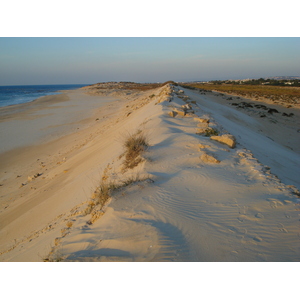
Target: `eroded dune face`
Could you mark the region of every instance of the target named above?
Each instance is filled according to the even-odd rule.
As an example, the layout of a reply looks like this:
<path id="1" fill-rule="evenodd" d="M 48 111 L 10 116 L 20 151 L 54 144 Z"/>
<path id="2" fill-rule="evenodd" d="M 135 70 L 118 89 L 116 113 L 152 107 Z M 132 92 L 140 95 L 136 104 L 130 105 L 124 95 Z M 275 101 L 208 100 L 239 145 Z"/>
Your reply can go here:
<path id="1" fill-rule="evenodd" d="M 299 154 L 269 139 L 260 129 L 258 121 L 233 108 L 214 101 L 213 95 L 202 95 L 170 84 L 145 91 L 120 89 L 115 86 L 100 91 L 89 87 L 89 97 L 102 97 L 111 94 L 118 98 L 95 112 L 85 128 L 39 148 L 47 152 L 47 156 L 39 158 L 39 168 L 43 168 L 43 175 L 35 177 L 14 191 L 15 202 L 7 201 L 8 207 L 2 209 L 2 235 L 0 260 L 5 261 L 235 261 L 299 261 L 298 232 L 298 189 L 292 185 L 299 184 L 294 174 L 300 164 Z M 35 166 L 31 168 L 32 174 L 42 173 L 39 171 L 33 172 Z M 9 192 L 2 197 L 8 200 Z"/>

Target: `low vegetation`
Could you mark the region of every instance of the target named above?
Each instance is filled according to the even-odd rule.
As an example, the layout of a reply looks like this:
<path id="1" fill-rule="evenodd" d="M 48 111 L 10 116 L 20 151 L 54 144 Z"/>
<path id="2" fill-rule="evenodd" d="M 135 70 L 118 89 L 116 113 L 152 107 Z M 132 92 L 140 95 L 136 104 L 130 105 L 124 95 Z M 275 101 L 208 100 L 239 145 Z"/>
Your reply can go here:
<path id="1" fill-rule="evenodd" d="M 112 169 L 111 165 L 109 163 L 105 169 L 104 169 L 100 184 L 99 185 L 94 192 L 87 206 L 83 212 L 84 215 L 91 215 L 91 218 L 88 222 L 88 224 L 93 224 L 103 213 L 102 209 L 107 202 L 110 198 L 113 192 L 119 189 L 127 186 L 133 183 L 143 181 L 149 179 L 149 176 L 145 177 L 142 177 L 138 174 L 130 176 L 122 180 L 118 180 L 118 183 L 109 179 L 109 174 Z M 148 138 L 140 130 L 133 134 L 129 134 L 126 138 L 123 145 L 125 149 L 125 151 L 121 157 L 125 156 L 123 164 L 123 169 L 124 173 L 127 169 L 132 169 L 138 165 L 139 163 L 143 161 L 143 157 L 141 155 L 149 146 Z"/>
<path id="2" fill-rule="evenodd" d="M 276 103 L 278 101 L 293 104 L 300 103 L 300 87 L 276 86 L 263 85 L 239 84 L 213 84 L 209 83 L 205 84 L 194 84 L 182 85 L 187 88 L 196 89 L 200 90 L 202 93 L 214 91 L 223 92 L 243 97 L 256 98 L 256 99 L 263 98 L 271 100 Z"/>
<path id="3" fill-rule="evenodd" d="M 85 215 L 90 214 L 96 206 L 101 210 L 103 207 L 107 202 L 111 195 L 111 192 L 117 189 L 118 187 L 117 185 L 111 182 L 109 183 L 104 182 L 106 181 L 101 181 L 100 185 L 97 188 L 94 193 L 91 200 L 89 202 L 87 207 L 84 212 Z"/>
<path id="4" fill-rule="evenodd" d="M 90 217 L 86 224 L 91 225 L 96 221 L 104 214 L 103 207 L 108 201 L 111 197 L 113 192 L 115 192 L 121 189 L 136 183 L 147 181 L 151 183 L 154 181 L 147 175 L 133 174 L 122 180 L 117 184 L 113 181 L 109 181 L 108 174 L 109 170 L 111 170 L 110 164 L 108 164 L 104 171 L 101 182 L 94 192 L 85 209 L 82 213 L 85 216 L 89 215 Z M 70 219 L 66 224 L 66 227 L 61 230 L 61 237 L 55 239 L 55 246 L 51 250 L 48 255 L 42 258 L 44 262 L 57 262 L 64 261 L 65 258 L 59 250 L 57 250 L 61 243 L 61 239 L 71 232 L 70 231 L 74 224 Z M 144 188 L 144 185 L 138 184 L 139 188 Z"/>
<path id="5" fill-rule="evenodd" d="M 207 137 L 216 136 L 220 135 L 219 134 L 218 130 L 217 130 L 213 128 L 210 127 L 206 128 L 204 135 Z"/>
<path id="6" fill-rule="evenodd" d="M 91 85 L 89 86 L 97 89 L 101 89 L 116 88 L 126 90 L 136 90 L 145 91 L 161 87 L 167 84 L 171 84 L 176 85 L 178 84 L 173 81 L 167 81 L 163 83 L 145 83 L 125 82 L 111 82 L 99 83 Z"/>
<path id="7" fill-rule="evenodd" d="M 94 223 L 103 213 L 102 209 L 111 197 L 113 192 L 117 191 L 134 183 L 141 182 L 147 180 L 151 180 L 149 176 L 140 176 L 139 174 L 135 174 L 121 181 L 117 184 L 112 182 L 101 181 L 100 185 L 97 188 L 87 206 L 84 211 L 84 215 L 91 215 L 90 221 L 86 222 L 90 225 Z"/>
<path id="8" fill-rule="evenodd" d="M 300 87 L 300 77 L 296 76 L 286 76 L 288 77 L 266 78 L 253 79 L 235 80 L 214 80 L 207 82 L 208 84 L 221 85 L 242 85 L 240 84 L 247 85 L 262 85 L 275 86 Z"/>
<path id="9" fill-rule="evenodd" d="M 202 136 L 210 137 L 213 136 L 218 136 L 219 134 L 218 130 L 215 129 L 210 127 L 208 127 L 204 129 L 204 128 L 199 129 L 198 132 L 195 133 Z"/>
<path id="10" fill-rule="evenodd" d="M 41 259 L 43 259 L 43 262 L 62 262 L 64 258 L 62 254 L 59 251 L 55 253 L 51 252 L 45 257 Z"/>
<path id="11" fill-rule="evenodd" d="M 121 187 L 126 187 L 134 183 L 146 181 L 153 182 L 149 175 L 142 176 L 139 174 L 134 174 L 136 175 L 132 175 L 127 178 L 123 180 L 120 186 Z"/>
<path id="12" fill-rule="evenodd" d="M 144 160 L 141 154 L 148 149 L 149 145 L 149 142 L 147 136 L 140 131 L 137 132 L 137 133 L 129 135 L 126 139 L 124 143 L 125 153 L 124 152 L 125 158 L 123 164 L 123 170 L 132 169 L 138 165 L 138 164 Z"/>

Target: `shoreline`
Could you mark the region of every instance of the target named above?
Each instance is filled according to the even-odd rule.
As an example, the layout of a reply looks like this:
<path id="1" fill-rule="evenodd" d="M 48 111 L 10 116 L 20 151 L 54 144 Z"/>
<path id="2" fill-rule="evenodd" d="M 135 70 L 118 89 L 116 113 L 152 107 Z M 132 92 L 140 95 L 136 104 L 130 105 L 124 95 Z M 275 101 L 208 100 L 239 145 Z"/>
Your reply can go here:
<path id="1" fill-rule="evenodd" d="M 46 143 L 50 140 L 54 140 L 67 134 L 76 132 L 81 127 L 83 128 L 88 125 L 90 121 L 105 104 L 116 99 L 109 97 L 103 97 L 99 103 L 99 98 L 86 95 L 82 89 L 64 91 L 60 94 L 56 95 L 44 96 L 31 102 L 16 105 L 3 108 L 0 108 L 0 131 L 2 140 L 2 144 L 0 148 L 0 154 L 14 149 L 42 143 Z"/>
<path id="2" fill-rule="evenodd" d="M 88 118 L 83 120 L 85 124 L 80 129 L 45 143 L 40 143 L 21 148 L 16 148 L 12 151 L 8 151 L 0 155 L 1 167 L 0 188 L 0 232 L 0 243 L 1 247 L 0 254 L 6 253 L 6 248 L 11 246 L 13 235 L 17 241 L 23 241 L 24 236 L 31 236 L 29 232 L 38 232 L 48 223 L 53 221 L 58 215 L 62 215 L 89 197 L 95 187 L 100 175 L 98 171 L 106 167 L 107 162 L 114 153 L 107 153 L 106 157 L 100 154 L 101 148 L 105 149 L 115 143 L 119 149 L 120 139 L 125 133 L 119 121 L 126 118 L 128 109 L 124 107 L 126 103 L 130 102 L 123 93 L 116 92 L 113 97 L 104 95 L 86 95 L 86 90 L 78 92 L 80 99 L 84 93 L 86 99 L 94 99 L 96 107 Z M 103 141 L 102 134 L 116 136 L 116 127 L 119 128 L 118 139 Z M 29 256 L 25 255 L 20 261 L 36 261 L 36 253 L 29 253 Z M 48 244 L 41 244 L 42 252 L 50 252 L 50 240 Z M 99 100 L 106 103 L 99 107 Z M 68 110 L 68 104 L 63 109 Z M 82 110 L 87 109 L 83 104 Z M 32 238 L 25 238 L 26 242 Z M 109 134 L 105 133 L 109 130 Z"/>
<path id="3" fill-rule="evenodd" d="M 115 99 L 92 111 L 88 118 L 83 118 L 81 128 L 49 142 L 7 152 L 0 157 L 4 163 L 1 169 L 0 244 L 0 261 L 7 261 L 244 261 L 297 261 L 297 246 L 294 242 L 297 237 L 299 198 L 295 189 L 283 183 L 272 173 L 273 165 L 268 170 L 243 143 L 252 142 L 259 138 L 259 142 L 266 146 L 265 153 L 278 149 L 283 156 L 276 157 L 278 163 L 285 164 L 284 152 L 279 144 L 269 142 L 265 133 L 259 133 L 259 126 L 254 116 L 248 116 L 213 101 L 215 96 L 202 97 L 179 87 L 166 86 L 145 92 L 133 92 L 116 90 L 102 91 L 99 96 L 86 95 L 88 100 Z M 149 137 L 149 147 L 138 166 L 133 169 L 123 170 L 124 142 L 127 136 L 138 131 Z M 147 179 L 134 182 L 115 191 L 103 208 L 96 207 L 91 213 L 84 213 L 94 198 L 95 192 L 101 182 L 120 184 L 133 178 Z M 235 136 L 237 144 L 232 148 L 196 132 L 207 126 L 216 129 L 221 135 L 229 133 Z M 71 112 L 70 101 L 64 101 L 52 109 Z M 224 111 L 238 120 L 237 124 L 226 123 L 222 115 Z M 190 107 L 186 114 L 181 113 L 184 107 Z M 270 122 L 269 128 L 276 128 L 276 124 Z M 295 165 L 300 161 L 295 152 Z M 86 91 L 77 92 L 78 97 Z M 42 113 L 39 122 L 43 120 Z"/>
<path id="4" fill-rule="evenodd" d="M 65 92 L 79 89 L 83 87 L 87 86 L 87 84 L 52 84 L 50 85 L 18 85 L 0 86 L 0 108 L 4 108 L 22 104 L 30 103 L 40 98 L 48 96 L 54 96 Z"/>
<path id="5" fill-rule="evenodd" d="M 49 109 L 49 106 L 64 103 L 63 107 L 52 108 L 58 113 L 65 115 L 70 113 L 70 103 L 76 108 L 77 116 L 71 115 L 73 125 L 72 130 L 65 130 L 58 136 L 43 135 L 43 139 L 34 131 L 28 134 L 35 134 L 35 142 L 21 147 L 14 147 L 0 154 L 0 215 L 0 230 L 2 231 L 0 239 L 1 250 L 10 244 L 10 238 L 6 235 L 13 236 L 18 240 L 41 227 L 66 210 L 70 210 L 76 202 L 81 202 L 93 189 L 95 182 L 86 177 L 85 173 L 91 173 L 97 160 L 93 160 L 93 156 L 89 159 L 81 152 L 102 132 L 114 121 L 124 103 L 124 99 L 119 98 L 86 95 L 82 89 L 65 93 L 63 100 L 61 94 L 34 101 L 36 103 L 26 104 L 25 113 L 19 111 L 15 114 L 11 114 L 9 122 L 16 122 L 16 118 L 26 122 L 30 121 L 29 115 L 41 113 L 41 117 L 36 119 L 42 125 L 44 111 Z M 70 175 L 82 177 L 83 182 L 70 182 L 69 195 L 65 195 L 66 202 L 61 202 L 65 181 Z M 74 166 L 73 158 L 84 156 L 84 161 L 80 158 Z M 85 105 L 88 100 L 91 100 L 91 107 Z M 56 196 L 56 189 L 61 196 Z M 78 168 L 78 164 L 82 164 L 82 168 Z M 75 169 L 76 175 L 71 173 Z M 82 103 L 82 99 L 87 100 Z M 40 174 L 35 179 L 36 174 Z M 43 207 L 42 212 L 39 207 Z M 95 175 L 97 178 L 98 170 Z"/>

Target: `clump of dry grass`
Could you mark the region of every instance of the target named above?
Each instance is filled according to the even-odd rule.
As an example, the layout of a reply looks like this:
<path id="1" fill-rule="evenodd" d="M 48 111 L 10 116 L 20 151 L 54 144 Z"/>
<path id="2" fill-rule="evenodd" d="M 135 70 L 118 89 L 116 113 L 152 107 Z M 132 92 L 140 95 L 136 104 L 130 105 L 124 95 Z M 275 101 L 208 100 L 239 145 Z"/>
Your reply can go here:
<path id="1" fill-rule="evenodd" d="M 123 163 L 124 168 L 122 169 L 124 170 L 128 169 L 132 169 L 138 165 L 139 163 L 143 161 L 141 154 L 148 149 L 149 145 L 148 139 L 146 135 L 140 131 L 137 132 L 137 133 L 129 135 L 126 139 L 124 143 L 125 153 L 125 159 Z"/>
<path id="2" fill-rule="evenodd" d="M 118 187 L 117 185 L 112 182 L 107 183 L 103 182 L 102 181 L 100 185 L 98 188 L 98 192 L 96 198 L 96 205 L 101 205 L 101 207 L 103 207 L 110 197 L 112 191 L 116 190 Z"/>
<path id="3" fill-rule="evenodd" d="M 125 187 L 130 185 L 134 183 L 146 181 L 153 182 L 149 175 L 142 176 L 139 174 L 134 174 L 136 175 L 132 175 L 122 181 L 122 185 L 121 183 L 120 187 Z"/>
<path id="4" fill-rule="evenodd" d="M 205 134 L 204 135 L 208 137 L 213 136 L 218 136 L 219 134 L 218 130 L 217 130 L 213 128 L 209 127 L 205 130 Z"/>
<path id="5" fill-rule="evenodd" d="M 105 204 L 106 204 L 110 197 L 112 191 L 117 189 L 118 187 L 117 185 L 111 182 L 107 183 L 103 181 L 101 181 L 100 185 L 99 185 L 93 194 L 92 198 L 91 199 L 88 203 L 88 205 L 84 212 L 85 215 L 92 213 L 92 212 L 96 206 L 99 206 L 100 211 L 101 210 Z"/>
<path id="6" fill-rule="evenodd" d="M 47 256 L 43 258 L 43 261 L 46 262 L 61 262 L 65 259 L 64 258 L 63 254 L 59 251 L 54 252 L 54 248 Z"/>
<path id="7" fill-rule="evenodd" d="M 67 228 L 71 228 L 73 226 L 73 222 L 72 221 L 68 221 L 66 224 Z"/>
<path id="8" fill-rule="evenodd" d="M 86 215 L 91 215 L 91 219 L 87 222 L 90 226 L 92 224 L 103 215 L 102 208 L 108 201 L 111 196 L 112 192 L 128 186 L 134 183 L 148 180 L 153 183 L 149 176 L 142 177 L 138 174 L 129 177 L 123 180 L 118 184 L 111 182 L 108 183 L 102 180 L 99 186 L 93 194 L 90 201 L 89 201 L 87 206 L 83 213 Z"/>
<path id="9" fill-rule="evenodd" d="M 216 136 L 220 135 L 219 134 L 218 130 L 215 129 L 210 127 L 208 127 L 204 129 L 200 129 L 199 132 L 198 132 L 195 134 L 202 135 L 203 135 L 207 137 Z"/>
<path id="10" fill-rule="evenodd" d="M 91 224 L 92 224 L 104 213 L 101 211 L 103 207 L 108 201 L 111 196 L 112 191 L 113 191 L 119 188 L 120 187 L 112 182 L 108 183 L 102 180 L 99 186 L 94 192 L 92 197 L 83 213 L 86 215 L 91 214 L 91 219 L 86 223 Z"/>

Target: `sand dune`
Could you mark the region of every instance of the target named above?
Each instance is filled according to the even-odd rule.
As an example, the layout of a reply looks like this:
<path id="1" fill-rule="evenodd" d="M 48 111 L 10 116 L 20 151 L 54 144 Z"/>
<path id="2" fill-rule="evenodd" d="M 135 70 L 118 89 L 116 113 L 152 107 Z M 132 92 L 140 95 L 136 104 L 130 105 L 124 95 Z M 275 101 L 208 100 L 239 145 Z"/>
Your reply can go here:
<path id="1" fill-rule="evenodd" d="M 298 173 L 300 163 L 299 148 L 296 141 L 280 138 L 286 132 L 293 137 L 297 137 L 296 125 L 290 120 L 279 120 L 279 125 L 267 119 L 262 120 L 251 114 L 229 106 L 215 93 L 203 95 L 177 86 L 167 85 L 160 88 L 143 92 L 102 91 L 97 94 L 90 88 L 79 90 L 64 103 L 59 112 L 64 114 L 70 105 L 77 105 L 80 113 L 80 99 L 93 99 L 92 109 L 79 130 L 72 129 L 61 137 L 26 149 L 26 153 L 18 149 L 2 154 L 1 160 L 5 159 L 1 172 L 1 215 L 0 261 L 6 261 L 195 261 L 299 261 L 299 191 L 300 185 Z M 143 132 L 149 140 L 150 147 L 141 155 L 141 161 L 134 169 L 124 169 L 124 142 L 129 134 Z M 85 212 L 101 179 L 106 183 L 111 182 L 122 187 L 115 189 L 104 208 L 96 207 L 89 213 Z M 210 138 L 211 133 L 220 136 L 230 134 L 236 143 L 230 144 Z M 96 110 L 97 101 L 101 104 L 105 96 L 106 105 Z M 125 179 L 136 178 L 134 183 L 123 185 Z"/>

